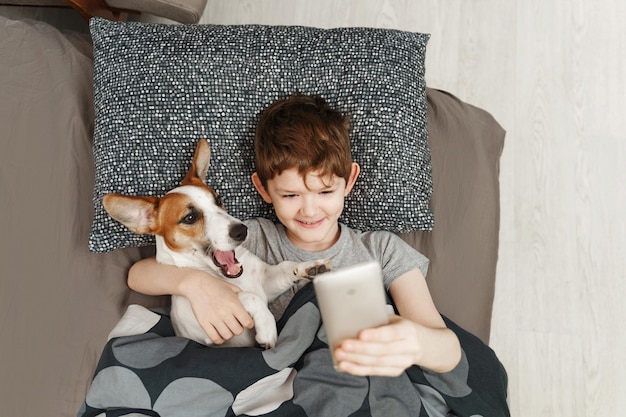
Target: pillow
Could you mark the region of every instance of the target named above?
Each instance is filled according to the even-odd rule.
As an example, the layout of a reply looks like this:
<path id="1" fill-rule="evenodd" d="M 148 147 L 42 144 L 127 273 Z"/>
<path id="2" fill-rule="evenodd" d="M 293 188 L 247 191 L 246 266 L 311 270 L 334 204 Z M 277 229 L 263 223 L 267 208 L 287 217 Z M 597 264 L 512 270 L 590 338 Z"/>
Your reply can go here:
<path id="1" fill-rule="evenodd" d="M 96 117 L 94 137 L 95 178 L 94 215 L 89 244 L 91 252 L 107 252 L 117 248 L 153 244 L 153 236 L 137 236 L 109 217 L 101 203 L 102 196 L 110 192 L 137 195 L 162 195 L 179 184 L 190 165 L 196 142 L 203 137 L 208 139 L 212 153 L 207 183 L 219 192 L 230 214 L 243 220 L 259 216 L 274 218 L 271 207 L 258 196 L 250 179 L 254 166 L 253 136 L 258 115 L 273 101 L 295 92 L 321 95 L 334 107 L 351 116 L 354 129 L 351 136 L 353 157 L 362 167 L 361 175 L 346 204 L 341 221 L 353 228 L 363 230 L 384 229 L 396 232 L 431 229 L 435 220 L 429 208 L 432 183 L 426 123 L 426 89 L 424 77 L 425 48 L 430 35 L 393 30 L 362 28 L 319 29 L 308 27 L 264 26 L 170 25 L 133 22 L 115 22 L 94 18 L 89 22 L 94 45 L 94 97 Z"/>

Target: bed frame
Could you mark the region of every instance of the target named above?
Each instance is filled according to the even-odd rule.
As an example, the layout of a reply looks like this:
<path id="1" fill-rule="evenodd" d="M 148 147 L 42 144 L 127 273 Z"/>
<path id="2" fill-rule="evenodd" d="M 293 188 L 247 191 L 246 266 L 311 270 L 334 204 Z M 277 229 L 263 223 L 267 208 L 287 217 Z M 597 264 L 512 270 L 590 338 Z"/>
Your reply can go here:
<path id="1" fill-rule="evenodd" d="M 86 20 L 96 16 L 116 21 L 123 20 L 130 14 L 137 14 L 146 13 L 151 14 L 182 23 L 198 23 L 208 0 L 171 0 L 167 1 L 149 0 L 138 1 L 134 0 L 1 0 L 0 5 L 48 7 L 72 7 Z"/>
<path id="2" fill-rule="evenodd" d="M 75 9 L 87 20 L 95 16 L 105 18 L 111 20 L 120 20 L 124 13 L 133 13 L 138 14 L 141 12 L 134 10 L 121 10 L 108 6 L 104 0 L 62 0 Z"/>

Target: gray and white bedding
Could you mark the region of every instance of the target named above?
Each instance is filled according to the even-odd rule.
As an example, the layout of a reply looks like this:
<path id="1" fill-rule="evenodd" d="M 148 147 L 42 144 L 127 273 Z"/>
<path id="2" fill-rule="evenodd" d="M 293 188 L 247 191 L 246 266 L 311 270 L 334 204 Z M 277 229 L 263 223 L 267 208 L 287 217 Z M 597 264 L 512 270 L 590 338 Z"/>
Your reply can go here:
<path id="1" fill-rule="evenodd" d="M 492 350 L 475 337 L 447 321 L 462 342 L 463 355 L 460 365 L 446 374 L 437 374 L 414 366 L 398 377 L 358 377 L 334 371 L 312 285 L 310 283 L 297 293 L 279 323 L 279 340 L 273 349 L 208 347 L 174 335 L 168 314 L 153 312 L 140 306 L 130 306 L 126 314 L 110 335 L 79 417 L 135 415 L 180 417 L 255 416 L 423 416 L 433 417 L 458 416 L 509 417 L 506 401 L 507 375 Z"/>

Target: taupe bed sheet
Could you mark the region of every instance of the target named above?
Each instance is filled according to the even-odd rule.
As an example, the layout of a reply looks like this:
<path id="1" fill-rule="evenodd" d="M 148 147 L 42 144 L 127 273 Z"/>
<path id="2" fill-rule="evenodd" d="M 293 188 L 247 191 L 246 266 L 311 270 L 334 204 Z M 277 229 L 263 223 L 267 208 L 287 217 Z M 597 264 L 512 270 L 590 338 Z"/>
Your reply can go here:
<path id="1" fill-rule="evenodd" d="M 92 213 L 92 191 L 94 176 L 92 152 L 93 107 L 91 46 L 88 38 L 63 34 L 45 23 L 14 21 L 0 17 L 0 332 L 1 415 L 14 416 L 74 416 L 83 400 L 108 333 L 130 302 L 151 306 L 164 305 L 168 299 L 144 297 L 131 292 L 126 285 L 127 268 L 138 259 L 152 254 L 151 248 L 121 250 L 106 254 L 93 254 L 88 251 L 87 242 Z M 403 237 L 432 259 L 428 280 L 440 311 L 484 340 L 488 340 L 497 256 L 499 215 L 498 170 L 505 132 L 487 112 L 462 102 L 449 94 L 431 89 L 429 93 L 429 126 L 434 182 L 432 205 L 436 220 L 435 231 L 412 233 Z"/>

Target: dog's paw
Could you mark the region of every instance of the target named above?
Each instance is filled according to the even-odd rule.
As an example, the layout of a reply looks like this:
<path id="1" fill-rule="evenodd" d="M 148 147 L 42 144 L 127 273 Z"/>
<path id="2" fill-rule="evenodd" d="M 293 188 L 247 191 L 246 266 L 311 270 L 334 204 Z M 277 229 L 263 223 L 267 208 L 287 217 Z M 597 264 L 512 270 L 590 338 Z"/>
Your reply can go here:
<path id="1" fill-rule="evenodd" d="M 278 336 L 276 327 L 274 322 L 272 325 L 264 326 L 260 326 L 257 324 L 256 328 L 256 332 L 255 339 L 258 344 L 265 349 L 273 348 L 276 344 Z"/>
<path id="2" fill-rule="evenodd" d="M 318 275 L 330 271 L 331 261 L 327 259 L 316 260 L 318 261 L 303 262 L 298 264 L 294 270 L 294 275 L 298 277 L 309 279 L 314 279 Z"/>

